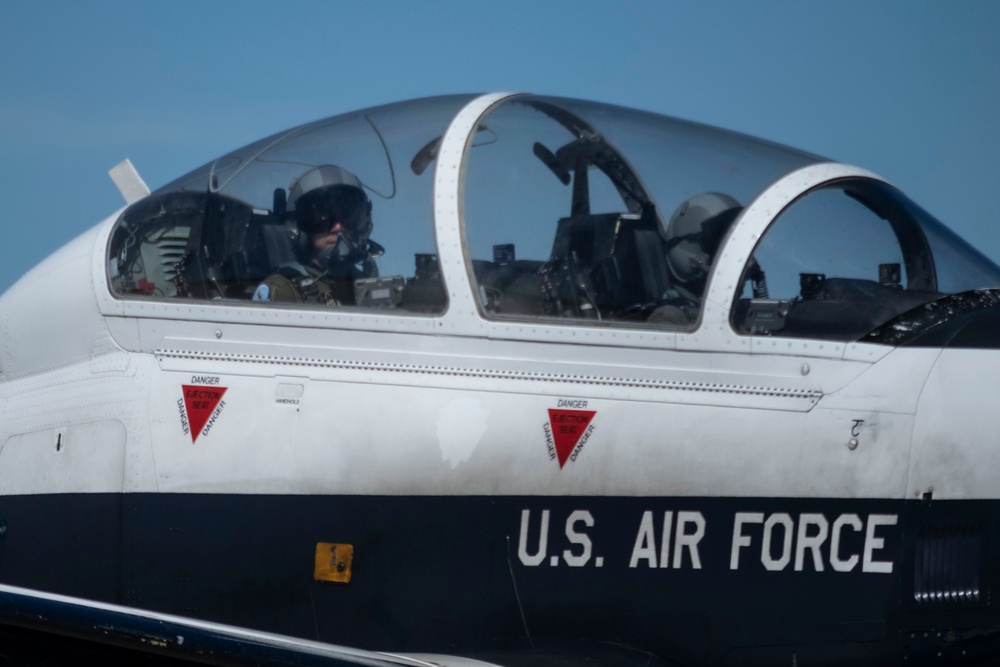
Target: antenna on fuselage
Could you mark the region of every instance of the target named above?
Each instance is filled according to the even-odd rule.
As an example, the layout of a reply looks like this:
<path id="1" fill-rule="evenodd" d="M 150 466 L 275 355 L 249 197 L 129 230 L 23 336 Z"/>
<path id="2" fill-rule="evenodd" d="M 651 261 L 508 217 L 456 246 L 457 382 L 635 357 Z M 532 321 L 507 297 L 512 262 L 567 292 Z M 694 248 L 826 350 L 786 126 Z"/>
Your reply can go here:
<path id="1" fill-rule="evenodd" d="M 150 190 L 129 159 L 127 158 L 107 172 L 128 205 L 149 195 Z"/>

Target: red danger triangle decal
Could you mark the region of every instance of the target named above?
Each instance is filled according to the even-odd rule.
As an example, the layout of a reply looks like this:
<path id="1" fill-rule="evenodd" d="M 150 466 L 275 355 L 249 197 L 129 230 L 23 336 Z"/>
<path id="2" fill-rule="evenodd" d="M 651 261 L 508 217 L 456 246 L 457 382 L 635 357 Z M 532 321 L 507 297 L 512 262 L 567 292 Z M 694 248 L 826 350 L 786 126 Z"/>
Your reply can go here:
<path id="1" fill-rule="evenodd" d="M 208 420 L 218 405 L 227 390 L 226 387 L 190 385 L 182 385 L 184 396 L 184 403 L 190 428 L 192 443 L 194 443 Z"/>
<path id="2" fill-rule="evenodd" d="M 560 467 L 562 468 L 587 428 L 597 411 L 548 409 L 552 437 Z"/>

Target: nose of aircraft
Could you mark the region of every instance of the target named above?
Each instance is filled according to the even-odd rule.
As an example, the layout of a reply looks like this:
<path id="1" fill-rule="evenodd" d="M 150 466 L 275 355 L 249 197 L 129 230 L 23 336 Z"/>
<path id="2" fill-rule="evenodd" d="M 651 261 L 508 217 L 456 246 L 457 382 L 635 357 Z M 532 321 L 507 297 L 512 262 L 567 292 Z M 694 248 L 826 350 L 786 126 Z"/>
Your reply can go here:
<path id="1" fill-rule="evenodd" d="M 983 289 L 946 296 L 904 314 L 869 336 L 872 341 L 902 346 L 977 349 L 1000 349 L 1000 289 Z"/>

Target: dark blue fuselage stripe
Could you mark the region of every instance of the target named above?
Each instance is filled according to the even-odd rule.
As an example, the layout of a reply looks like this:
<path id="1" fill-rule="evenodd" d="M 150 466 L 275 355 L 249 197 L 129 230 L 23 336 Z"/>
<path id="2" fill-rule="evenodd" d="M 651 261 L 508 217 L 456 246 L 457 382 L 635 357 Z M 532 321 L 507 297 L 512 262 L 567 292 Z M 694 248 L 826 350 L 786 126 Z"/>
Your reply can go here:
<path id="1" fill-rule="evenodd" d="M 605 641 L 636 647 L 686 663 L 708 662 L 735 651 L 752 652 L 775 646 L 821 645 L 832 651 L 897 659 L 905 652 L 905 632 L 952 626 L 1000 628 L 1000 612 L 987 604 L 998 565 L 988 546 L 995 540 L 997 504 L 991 501 L 911 502 L 881 500 L 690 498 L 360 496 L 287 496 L 183 494 L 66 494 L 0 497 L 0 577 L 5 583 L 374 650 L 437 652 L 475 652 L 549 641 Z M 316 544 L 322 542 L 351 544 L 355 551 L 349 584 L 315 581 Z M 925 593 L 975 585 L 976 596 L 930 601 Z"/>

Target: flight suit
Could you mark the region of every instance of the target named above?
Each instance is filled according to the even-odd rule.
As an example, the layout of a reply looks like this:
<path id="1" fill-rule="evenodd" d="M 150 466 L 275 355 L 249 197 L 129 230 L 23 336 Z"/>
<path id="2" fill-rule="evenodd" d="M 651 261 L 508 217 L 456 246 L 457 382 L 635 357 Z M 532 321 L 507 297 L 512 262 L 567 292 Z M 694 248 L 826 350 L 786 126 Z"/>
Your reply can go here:
<path id="1" fill-rule="evenodd" d="M 327 306 L 351 305 L 355 304 L 354 285 L 354 276 L 331 276 L 313 267 L 296 264 L 282 267 L 274 274 L 265 279 L 257 288 L 252 297 L 254 301 L 304 303 L 316 303 Z"/>

